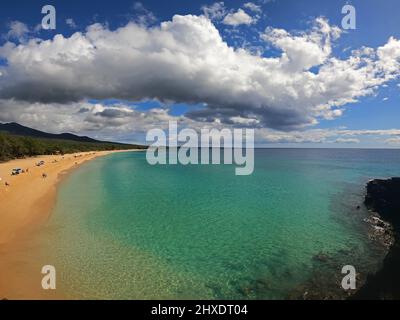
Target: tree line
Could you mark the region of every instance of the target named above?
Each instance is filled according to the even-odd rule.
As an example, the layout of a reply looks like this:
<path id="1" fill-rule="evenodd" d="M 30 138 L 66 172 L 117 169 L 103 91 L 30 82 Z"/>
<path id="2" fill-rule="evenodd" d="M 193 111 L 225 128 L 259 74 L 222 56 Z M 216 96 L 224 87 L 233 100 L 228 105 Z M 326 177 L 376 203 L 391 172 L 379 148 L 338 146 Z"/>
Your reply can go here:
<path id="1" fill-rule="evenodd" d="M 102 142 L 81 142 L 65 140 L 52 139 L 38 138 L 14 135 L 4 132 L 0 132 L 0 161 L 5 161 L 13 159 L 40 155 L 63 154 L 79 152 L 98 151 L 114 150 L 141 149 L 145 148 L 144 146 L 136 145 Z"/>

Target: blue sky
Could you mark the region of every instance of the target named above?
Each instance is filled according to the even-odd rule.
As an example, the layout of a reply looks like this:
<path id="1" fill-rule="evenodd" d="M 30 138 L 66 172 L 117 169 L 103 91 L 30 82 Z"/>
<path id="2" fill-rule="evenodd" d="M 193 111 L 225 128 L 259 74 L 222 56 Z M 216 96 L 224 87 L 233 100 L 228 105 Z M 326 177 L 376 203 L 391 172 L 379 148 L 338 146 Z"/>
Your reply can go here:
<path id="1" fill-rule="evenodd" d="M 223 18 L 212 21 L 226 43 L 234 49 L 243 48 L 262 57 L 281 57 L 282 49 L 265 42 L 259 35 L 267 28 L 283 29 L 294 34 L 309 31 L 317 17 L 325 17 L 331 26 L 341 26 L 342 15 L 341 10 L 344 4 L 352 4 L 356 9 L 356 30 L 348 30 L 342 33 L 339 39 L 332 41 L 332 56 L 338 59 L 349 59 L 353 50 L 365 47 L 377 48 L 386 44 L 391 36 L 400 40 L 400 20 L 397 15 L 400 10 L 400 2 L 395 0 L 375 1 L 371 0 L 349 1 L 279 0 L 251 1 L 261 9 L 256 12 L 244 4 L 250 2 L 233 0 L 224 2 L 226 15 L 241 9 L 254 18 L 253 23 L 233 26 L 223 23 Z M 216 1 L 180 1 L 176 0 L 164 1 L 149 0 L 138 3 L 134 1 L 122 0 L 92 2 L 88 1 L 3 1 L 0 13 L 0 24 L 1 44 L 8 42 L 25 45 L 27 40 L 7 38 L 12 23 L 17 21 L 26 25 L 29 31 L 24 35 L 28 38 L 53 39 L 54 35 L 61 34 L 67 39 L 79 31 L 84 33 L 87 27 L 98 22 L 112 31 L 125 26 L 130 22 L 138 22 L 140 17 L 147 16 L 146 30 L 159 26 L 162 21 L 171 21 L 174 15 L 192 15 L 199 16 L 204 14 L 204 6 L 212 6 Z M 284 132 L 319 129 L 326 130 L 378 130 L 397 129 L 400 117 L 399 99 L 400 95 L 399 80 L 395 78 L 375 88 L 373 93 L 357 97 L 357 102 L 344 105 L 342 115 L 333 119 L 318 118 L 318 123 L 308 126 L 304 129 L 283 128 Z M 93 96 L 85 101 L 92 104 L 99 103 L 109 106 L 120 104 L 144 112 L 159 108 L 167 108 L 170 115 L 181 116 L 192 110 L 199 110 L 203 108 L 201 100 L 188 103 L 189 98 L 181 101 L 156 101 L 152 99 L 122 99 L 111 96 L 103 99 Z M 34 30 L 42 21 L 41 7 L 46 4 L 53 4 L 57 11 L 57 30 Z M 114 137 L 121 140 L 138 139 L 138 134 L 119 133 L 113 135 L 108 132 L 100 135 Z M 357 145 L 364 146 L 385 146 L 380 140 L 372 139 L 368 135 Z M 285 141 L 284 146 L 312 146 L 316 143 L 303 142 L 296 143 Z M 7 68 L 8 64 L 7 58 L 2 57 L 0 64 Z M 75 131 L 90 132 L 83 127 Z M 267 128 L 280 131 L 281 127 Z M 330 146 L 324 142 L 315 145 Z M 335 145 L 344 146 L 350 145 L 340 143 Z M 38 128 L 38 123 L 32 124 Z M 268 140 L 264 145 L 270 145 Z M 257 49 L 261 52 L 255 53 Z"/>

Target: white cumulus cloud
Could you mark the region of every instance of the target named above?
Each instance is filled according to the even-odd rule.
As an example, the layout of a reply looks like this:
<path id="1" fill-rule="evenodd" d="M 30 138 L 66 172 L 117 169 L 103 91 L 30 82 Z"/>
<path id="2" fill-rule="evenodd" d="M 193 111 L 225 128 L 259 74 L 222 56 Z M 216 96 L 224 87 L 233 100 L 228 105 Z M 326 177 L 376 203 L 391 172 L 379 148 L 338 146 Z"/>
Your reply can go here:
<path id="1" fill-rule="evenodd" d="M 188 121 L 211 123 L 219 122 L 228 125 L 247 126 L 285 131 L 300 130 L 316 124 L 322 119 L 333 119 L 341 116 L 348 104 L 357 102 L 359 98 L 372 94 L 382 85 L 398 77 L 400 73 L 400 41 L 392 37 L 388 42 L 377 48 L 363 48 L 355 51 L 345 60 L 332 55 L 332 46 L 342 33 L 338 28 L 330 25 L 325 19 L 319 17 L 309 31 L 291 32 L 281 29 L 267 28 L 262 36 L 267 45 L 273 45 L 281 51 L 280 56 L 264 57 L 242 48 L 231 47 L 224 40 L 211 20 L 203 15 L 175 15 L 173 19 L 152 27 L 132 22 L 114 31 L 100 24 L 89 25 L 85 32 L 77 32 L 68 37 L 59 34 L 49 40 L 32 38 L 22 43 L 6 42 L 0 49 L 0 57 L 6 60 L 7 64 L 0 67 L 0 97 L 5 105 L 13 104 L 44 106 L 49 105 L 63 107 L 85 103 L 90 99 L 115 99 L 134 102 L 153 99 L 165 103 L 174 102 L 205 106 L 188 111 L 183 117 Z M 130 118 L 128 113 L 108 112 L 109 117 L 124 114 Z"/>
<path id="2" fill-rule="evenodd" d="M 227 14 L 223 20 L 223 23 L 227 25 L 233 26 L 244 25 L 248 25 L 252 24 L 256 22 L 253 18 L 242 9 L 238 9 L 236 12 Z"/>

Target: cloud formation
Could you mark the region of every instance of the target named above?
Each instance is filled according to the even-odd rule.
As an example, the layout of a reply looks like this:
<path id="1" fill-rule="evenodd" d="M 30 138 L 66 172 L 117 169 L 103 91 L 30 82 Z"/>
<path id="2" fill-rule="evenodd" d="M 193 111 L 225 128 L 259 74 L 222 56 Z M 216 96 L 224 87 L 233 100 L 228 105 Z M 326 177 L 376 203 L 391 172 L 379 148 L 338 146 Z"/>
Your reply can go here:
<path id="1" fill-rule="evenodd" d="M 27 25 L 26 24 L 19 21 L 13 21 L 8 24 L 9 30 L 5 36 L 6 39 L 20 41 L 24 41 L 30 31 Z"/>
<path id="2" fill-rule="evenodd" d="M 261 143 L 329 143 L 352 144 L 357 144 L 363 141 L 367 141 L 374 142 L 379 144 L 383 143 L 388 144 L 395 144 L 400 141 L 400 129 L 368 130 L 333 129 L 311 129 L 299 131 L 284 132 L 264 128 L 257 130 L 258 142 Z"/>
<path id="3" fill-rule="evenodd" d="M 12 122 L 16 121 L 23 125 L 53 133 L 58 133 L 69 132 L 79 134 L 86 134 L 99 139 L 113 139 L 124 140 L 128 136 L 133 133 L 141 135 L 141 140 L 149 128 L 168 128 L 169 121 L 176 121 L 182 126 L 197 127 L 193 121 L 182 116 L 173 116 L 169 115 L 168 110 L 163 108 L 155 108 L 145 112 L 136 110 L 135 107 L 125 105 L 121 103 L 116 103 L 111 105 L 107 105 L 99 103 L 77 102 L 65 103 L 42 103 L 38 102 L 34 103 L 10 100 L 0 100 L 0 122 Z"/>
<path id="4" fill-rule="evenodd" d="M 386 140 L 385 139 L 385 143 L 391 145 L 400 146 L 400 135 L 398 136 L 392 137 Z"/>
<path id="5" fill-rule="evenodd" d="M 4 105 L 12 103 L 27 106 L 59 106 L 60 110 L 85 103 L 90 99 L 117 99 L 127 101 L 157 100 L 163 103 L 177 102 L 191 104 L 203 104 L 203 108 L 190 111 L 185 115 L 185 121 L 213 123 L 288 131 L 300 130 L 316 124 L 321 119 L 333 119 L 341 116 L 346 105 L 355 102 L 361 97 L 373 94 L 378 87 L 400 75 L 400 41 L 393 38 L 377 49 L 365 48 L 354 51 L 346 60 L 332 56 L 332 45 L 341 35 L 340 29 L 330 25 L 324 18 L 318 18 L 310 30 L 302 32 L 289 32 L 283 29 L 267 28 L 261 37 L 264 41 L 280 50 L 281 54 L 275 57 L 266 57 L 252 53 L 244 49 L 231 47 L 224 40 L 210 19 L 222 12 L 223 2 L 211 9 L 202 8 L 207 15 L 175 15 L 171 21 L 162 22 L 159 26 L 152 27 L 132 22 L 116 30 L 111 30 L 101 24 L 93 24 L 84 32 L 77 32 L 68 38 L 58 33 L 52 40 L 33 39 L 19 44 L 8 42 L 0 47 L 0 57 L 7 61 L 7 65 L 0 67 L 0 98 Z M 135 111 L 107 109 L 87 116 L 85 120 L 86 126 L 92 119 L 101 120 L 110 125 L 132 119 L 131 115 L 139 116 Z"/>
<path id="6" fill-rule="evenodd" d="M 236 12 L 227 14 L 223 20 L 223 23 L 227 25 L 233 26 L 244 25 L 248 25 L 252 24 L 256 22 L 256 20 L 254 19 L 242 9 L 238 9 Z"/>
<path id="7" fill-rule="evenodd" d="M 135 2 L 133 5 L 133 10 L 134 10 L 136 14 L 134 17 L 134 21 L 140 25 L 145 26 L 151 25 L 157 21 L 157 17 L 155 16 L 153 12 L 149 11 L 141 2 Z"/>
<path id="8" fill-rule="evenodd" d="M 224 2 L 216 2 L 210 5 L 205 5 L 201 8 L 204 14 L 204 16 L 213 21 L 216 20 L 220 20 L 224 18 L 227 10 L 224 4 Z"/>
<path id="9" fill-rule="evenodd" d="M 146 111 L 137 110 L 135 106 L 129 106 L 122 103 L 107 105 L 99 103 L 77 102 L 65 104 L 49 103 L 34 103 L 5 100 L 0 100 L 0 121 L 5 122 L 17 121 L 24 125 L 54 133 L 72 132 L 72 133 L 88 135 L 95 138 L 105 140 L 113 140 L 143 143 L 147 130 L 155 128 L 168 129 L 169 121 L 176 121 L 180 129 L 189 128 L 199 131 L 205 128 L 213 128 L 220 129 L 228 127 L 247 126 L 255 126 L 257 123 L 249 123 L 248 119 L 237 117 L 233 117 L 230 124 L 223 124 L 217 121 L 208 123 L 199 122 L 183 116 L 174 116 L 169 114 L 168 109 L 159 107 Z M 318 144 L 347 144 L 351 145 L 368 141 L 395 147 L 400 144 L 400 129 L 372 130 L 326 129 L 314 129 L 286 132 L 265 128 L 257 128 L 255 132 L 256 143 L 261 146 L 267 144 L 309 143 Z"/>
<path id="10" fill-rule="evenodd" d="M 73 18 L 67 18 L 65 21 L 68 26 L 72 29 L 76 29 L 77 27 L 77 26 Z"/>
<path id="11" fill-rule="evenodd" d="M 252 11 L 257 13 L 261 13 L 262 11 L 262 10 L 261 6 L 258 5 L 252 2 L 248 2 L 244 4 L 243 7 L 248 9 Z"/>

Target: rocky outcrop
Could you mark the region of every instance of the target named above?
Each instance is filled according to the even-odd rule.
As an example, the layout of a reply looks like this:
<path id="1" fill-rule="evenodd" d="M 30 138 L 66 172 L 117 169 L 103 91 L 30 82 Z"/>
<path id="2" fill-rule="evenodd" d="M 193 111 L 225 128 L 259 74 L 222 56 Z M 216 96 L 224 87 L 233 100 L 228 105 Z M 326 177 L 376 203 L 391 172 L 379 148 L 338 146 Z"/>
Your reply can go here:
<path id="1" fill-rule="evenodd" d="M 390 249 L 383 262 L 383 266 L 376 274 L 368 276 L 366 283 L 351 299 L 400 299 L 400 178 L 394 178 L 386 180 L 373 180 L 368 183 L 367 188 L 367 192 L 365 198 L 365 203 L 368 209 L 378 214 L 379 218 L 375 217 L 373 222 L 378 232 L 391 232 L 390 238 L 393 239 L 390 243 Z M 388 222 L 392 228 L 388 228 Z"/>
<path id="2" fill-rule="evenodd" d="M 377 212 L 384 220 L 388 221 L 393 225 L 395 229 L 400 227 L 400 216 L 399 212 L 400 208 L 400 178 L 393 178 L 388 180 L 373 180 L 368 183 L 367 188 L 367 193 L 365 197 L 365 203 L 368 208 L 373 211 Z"/>

